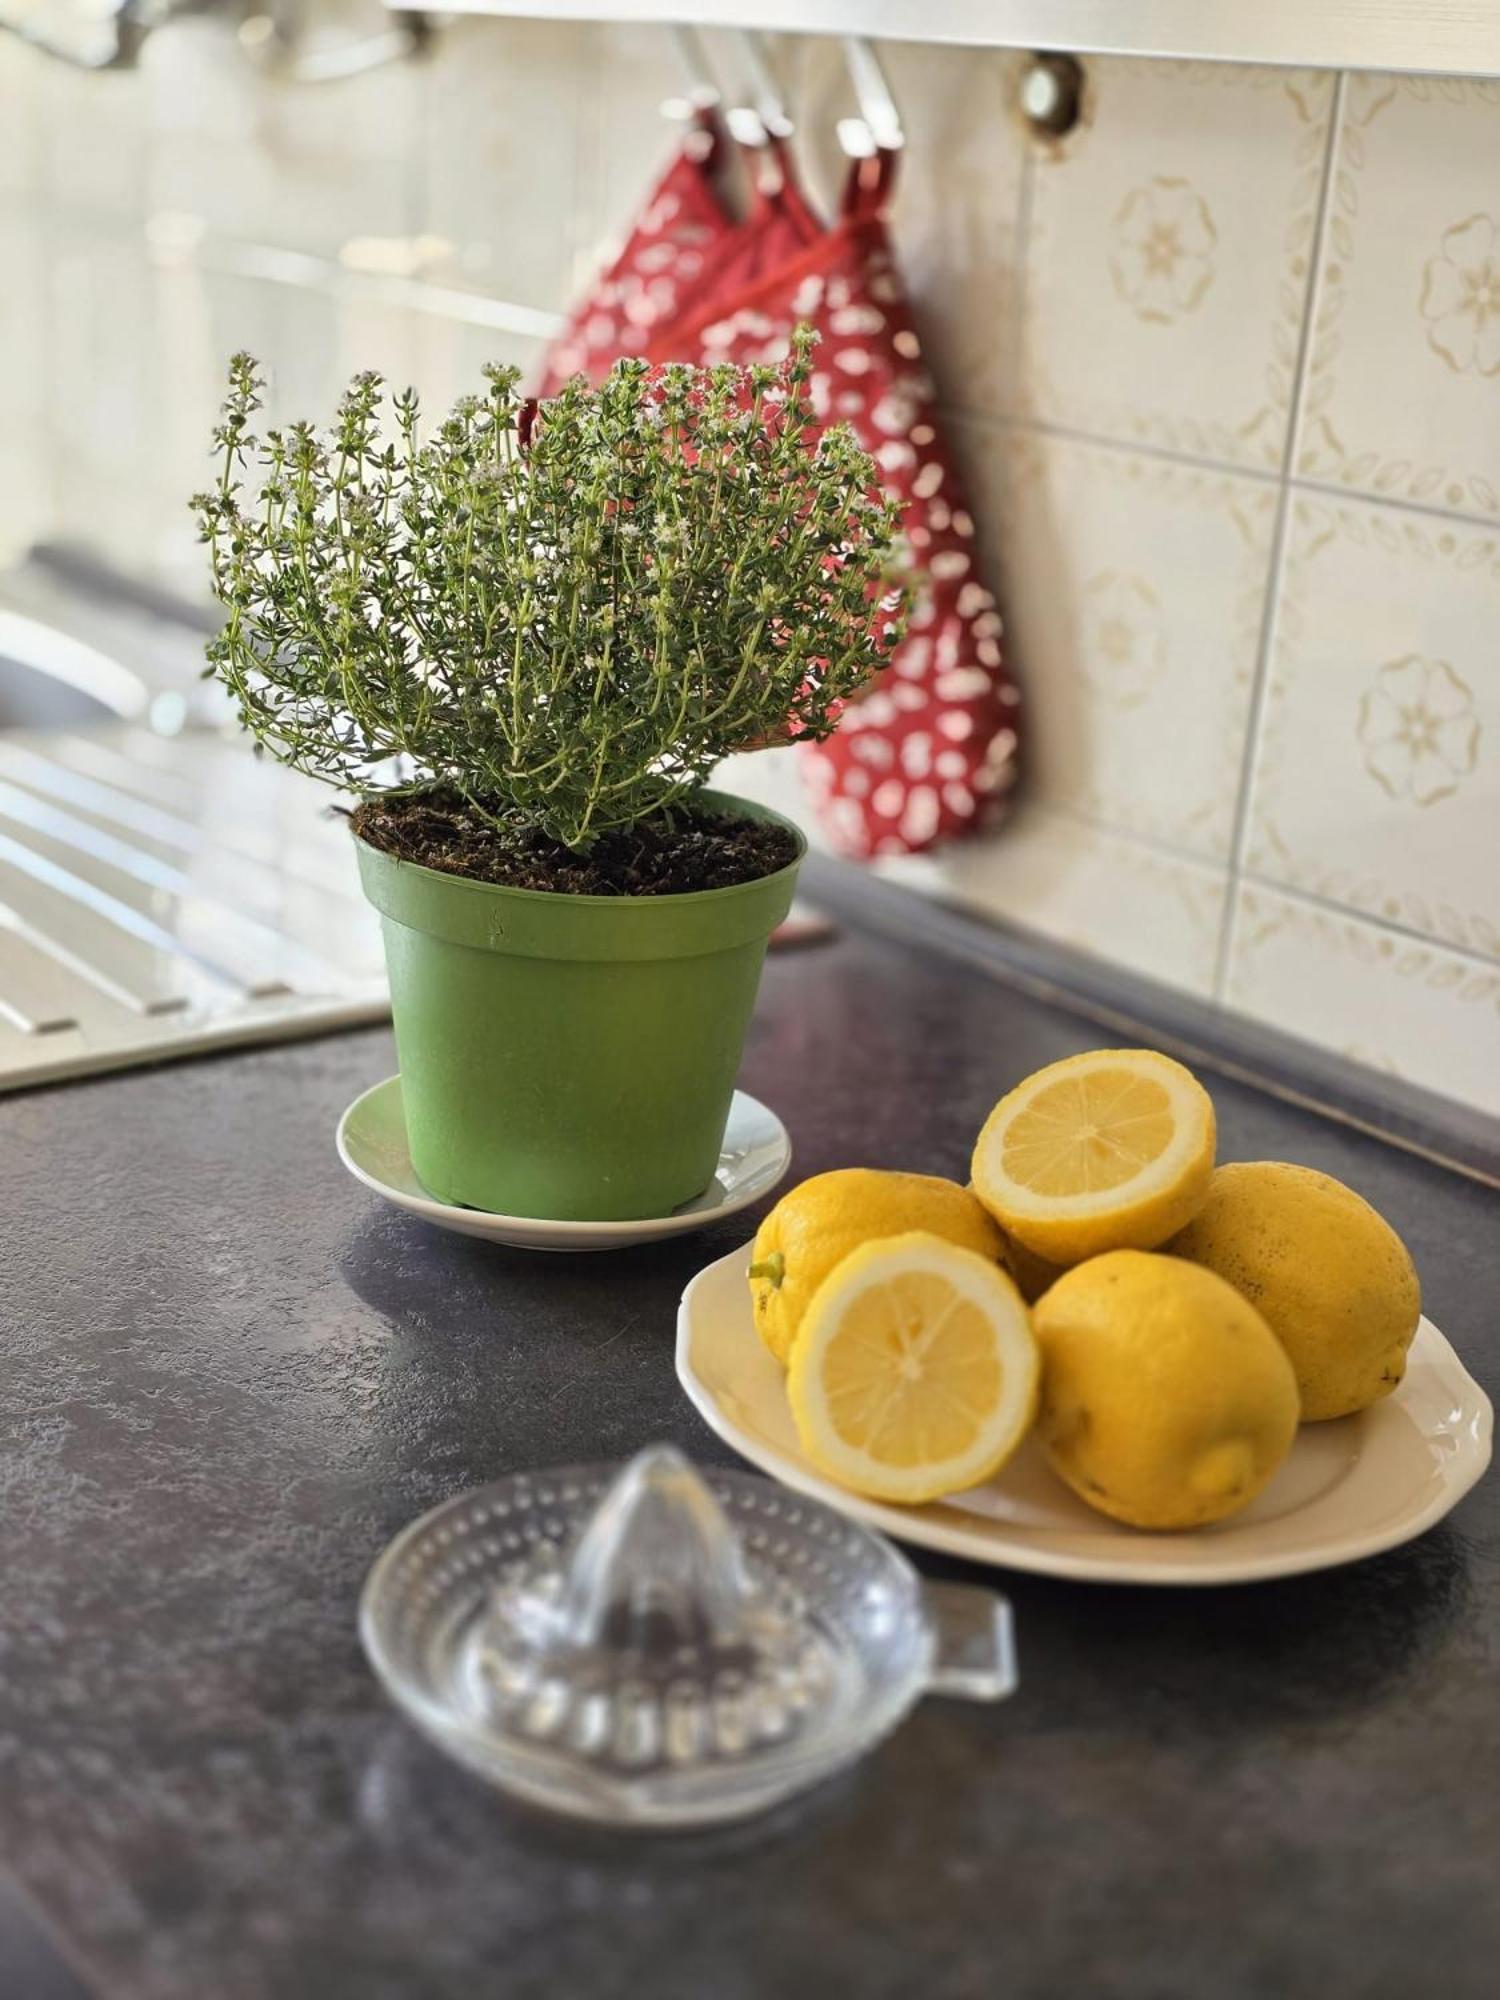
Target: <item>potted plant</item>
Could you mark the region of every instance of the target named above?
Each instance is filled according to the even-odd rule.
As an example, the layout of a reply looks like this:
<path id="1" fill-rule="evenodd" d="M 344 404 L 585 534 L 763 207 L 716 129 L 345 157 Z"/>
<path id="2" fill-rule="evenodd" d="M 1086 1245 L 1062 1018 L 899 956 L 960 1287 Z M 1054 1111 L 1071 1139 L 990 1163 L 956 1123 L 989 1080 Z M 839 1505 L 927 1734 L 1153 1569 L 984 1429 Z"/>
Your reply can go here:
<path id="1" fill-rule="evenodd" d="M 415 391 L 386 398 L 378 375 L 356 377 L 326 434 L 302 423 L 252 436 L 261 383 L 249 356 L 236 356 L 216 444 L 219 479 L 194 502 L 227 621 L 207 654 L 259 748 L 348 792 L 364 891 L 382 916 L 410 1148 L 418 1176 L 439 1199 L 500 1212 L 578 1220 L 658 1215 L 703 1191 L 714 1171 L 768 935 L 788 910 L 804 841 L 784 818 L 706 787 L 728 752 L 833 730 L 842 705 L 881 668 L 897 635 L 898 597 L 887 584 L 898 514 L 850 433 L 818 428 L 807 399 L 813 336 L 802 334 L 782 367 L 652 370 L 624 361 L 597 390 L 577 380 L 540 408 L 519 397 L 516 370 L 498 367 L 424 439 Z"/>

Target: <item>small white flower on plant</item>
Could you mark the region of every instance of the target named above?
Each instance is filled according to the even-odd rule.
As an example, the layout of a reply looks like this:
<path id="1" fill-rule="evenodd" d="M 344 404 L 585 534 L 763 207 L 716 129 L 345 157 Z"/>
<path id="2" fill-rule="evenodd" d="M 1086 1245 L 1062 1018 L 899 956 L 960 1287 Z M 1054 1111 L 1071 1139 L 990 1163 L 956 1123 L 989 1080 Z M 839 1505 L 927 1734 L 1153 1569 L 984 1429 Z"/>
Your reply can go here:
<path id="1" fill-rule="evenodd" d="M 1357 735 L 1364 748 L 1366 768 L 1391 797 L 1427 806 L 1454 792 L 1459 780 L 1475 769 L 1481 730 L 1471 691 L 1447 663 L 1409 655 L 1383 666 L 1360 702 Z"/>
<path id="2" fill-rule="evenodd" d="M 1129 193 L 1116 216 L 1109 263 L 1117 294 L 1145 321 L 1168 325 L 1196 308 L 1213 280 L 1217 232 L 1206 204 L 1184 179 L 1158 175 Z"/>
<path id="3" fill-rule="evenodd" d="M 1474 369 L 1482 376 L 1500 375 L 1500 223 L 1493 217 L 1477 213 L 1443 233 L 1440 252 L 1425 264 L 1419 310 L 1428 323 L 1428 343 L 1457 373 Z"/>

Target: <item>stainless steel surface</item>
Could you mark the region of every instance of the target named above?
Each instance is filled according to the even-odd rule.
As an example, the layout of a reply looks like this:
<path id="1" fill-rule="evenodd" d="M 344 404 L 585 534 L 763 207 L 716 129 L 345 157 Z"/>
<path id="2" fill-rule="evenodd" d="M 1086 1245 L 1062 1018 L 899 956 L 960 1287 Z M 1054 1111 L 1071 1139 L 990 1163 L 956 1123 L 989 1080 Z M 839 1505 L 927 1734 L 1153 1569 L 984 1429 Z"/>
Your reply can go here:
<path id="1" fill-rule="evenodd" d="M 446 11 L 602 21 L 665 21 L 802 33 L 857 34 L 886 38 L 1061 51 L 1184 57 L 1302 66 L 1481 76 L 1500 74 L 1500 11 L 1491 0 L 1255 0 L 1031 0 L 817 0 L 608 0 L 450 0 Z"/>
<path id="2" fill-rule="evenodd" d="M 133 724 L 83 730 L 0 730 L 0 1091 L 91 1071 L 376 1018 L 385 1010 L 385 988 L 376 921 L 359 894 L 350 839 L 322 787 L 255 759 L 240 742 L 201 730 L 166 738 Z"/>
<path id="3" fill-rule="evenodd" d="M 144 681 L 109 655 L 41 621 L 0 605 L 0 729 L 19 727 L 66 727 L 141 716 L 148 706 L 149 692 Z"/>

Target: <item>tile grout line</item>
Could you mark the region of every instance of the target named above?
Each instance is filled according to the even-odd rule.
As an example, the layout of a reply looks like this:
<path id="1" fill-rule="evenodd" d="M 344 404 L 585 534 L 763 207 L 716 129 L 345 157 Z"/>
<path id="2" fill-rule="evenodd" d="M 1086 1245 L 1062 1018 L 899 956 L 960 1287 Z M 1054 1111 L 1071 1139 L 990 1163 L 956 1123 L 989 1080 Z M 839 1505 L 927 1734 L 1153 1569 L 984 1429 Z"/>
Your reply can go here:
<path id="1" fill-rule="evenodd" d="M 1337 900 L 1301 886 L 1282 882 L 1253 868 L 1241 870 L 1240 880 L 1247 885 L 1288 902 L 1301 904 L 1347 922 L 1358 924 L 1392 938 L 1430 949 L 1436 949 L 1492 973 L 1500 961 L 1484 952 L 1420 930 L 1404 923 Z"/>
<path id="2" fill-rule="evenodd" d="M 1240 869 L 1240 881 L 1270 894 L 1315 908 L 1330 915 L 1418 945 L 1436 948 L 1490 970 L 1498 962 L 1484 951 L 1436 935 L 1400 921 L 1251 868 Z M 1035 809 L 1111 843 L 1123 842 L 1155 857 L 1211 878 L 1230 892 L 1229 862 L 1200 853 L 1162 836 L 1148 834 L 1095 813 L 1071 801 L 1033 793 L 1030 803 Z"/>
<path id="3" fill-rule="evenodd" d="M 1022 140 L 1021 172 L 1012 231 L 1014 294 L 1008 319 L 1009 352 L 1006 358 L 1004 380 L 1006 396 L 1013 396 L 1021 375 L 1036 157 L 1036 149 L 1029 137 Z"/>
<path id="4" fill-rule="evenodd" d="M 1282 475 L 1273 469 L 1219 460 L 1147 442 L 1112 437 L 1050 420 L 1015 414 L 1003 414 L 953 405 L 945 407 L 965 420 L 991 430 L 1022 431 L 1127 455 L 1138 455 L 1193 469 L 1275 485 L 1281 482 Z"/>
<path id="5" fill-rule="evenodd" d="M 1247 712 L 1227 870 L 1227 889 L 1211 990 L 1214 1002 L 1223 1005 L 1236 929 L 1239 885 L 1245 873 L 1245 854 L 1249 837 L 1251 800 L 1265 710 L 1293 513 L 1292 470 L 1298 436 L 1330 218 L 1336 154 L 1344 113 L 1347 73 L 1340 71 L 1335 81 L 1324 152 L 1322 180 L 1310 252 L 1311 267 L 1300 332 L 1278 492 L 1257 657 Z"/>
<path id="6" fill-rule="evenodd" d="M 1070 820 L 1079 826 L 1112 840 L 1122 839 L 1145 849 L 1161 858 L 1203 871 L 1219 880 L 1227 880 L 1228 857 L 1211 857 L 1179 844 L 1166 836 L 1144 833 L 1133 827 L 1110 819 L 1070 800 L 1048 796 L 1045 792 L 1034 792 L 1029 796 L 1037 807 Z"/>
<path id="7" fill-rule="evenodd" d="M 1048 420 L 1003 413 L 947 402 L 941 406 L 945 417 L 993 432 L 1024 432 L 1125 455 L 1144 456 L 1170 464 L 1270 486 L 1285 486 L 1334 501 L 1396 512 L 1414 513 L 1452 524 L 1492 532 L 1500 531 L 1500 518 L 1407 498 L 1396 498 L 1328 480 L 1208 457 L 1156 444 L 1115 437 Z"/>
<path id="8" fill-rule="evenodd" d="M 1327 480 L 1292 474 L 1287 482 L 1292 488 L 1337 502 L 1418 514 L 1429 518 L 1493 532 L 1500 530 L 1500 518 L 1440 506 L 1430 502 L 1375 494 L 1354 486 L 1343 485 Z"/>

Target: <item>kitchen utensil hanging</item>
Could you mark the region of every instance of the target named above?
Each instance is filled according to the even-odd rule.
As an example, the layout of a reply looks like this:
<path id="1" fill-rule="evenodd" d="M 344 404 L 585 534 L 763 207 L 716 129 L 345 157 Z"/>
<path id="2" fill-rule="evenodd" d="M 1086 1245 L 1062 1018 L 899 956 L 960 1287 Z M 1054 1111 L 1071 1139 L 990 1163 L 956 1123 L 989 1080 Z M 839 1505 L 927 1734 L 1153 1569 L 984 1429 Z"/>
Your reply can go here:
<path id="1" fill-rule="evenodd" d="M 702 296 L 705 277 L 741 229 L 724 202 L 719 182 L 729 144 L 715 105 L 701 103 L 694 108 L 679 149 L 652 190 L 621 251 L 584 295 L 544 362 L 538 393 L 551 396 L 576 373 L 600 381 L 618 357 L 641 353 L 656 330 L 680 317 Z"/>
<path id="2" fill-rule="evenodd" d="M 974 523 L 937 419 L 936 389 L 922 361 L 910 303 L 895 263 L 885 218 L 901 154 L 899 117 L 873 51 L 857 40 L 846 49 L 863 117 L 840 128 L 853 157 L 837 219 L 823 228 L 800 189 L 786 118 L 755 116 L 754 144 L 746 121 L 735 122 L 755 190 L 749 214 L 737 225 L 725 209 L 715 177 L 724 140 L 717 112 L 699 102 L 697 143 L 690 137 L 621 254 L 548 360 L 542 393 L 552 393 L 574 371 L 599 379 L 621 353 L 643 354 L 651 361 L 780 360 L 799 321 L 814 324 L 823 340 L 812 390 L 820 416 L 850 424 L 903 504 L 912 608 L 907 635 L 875 687 L 850 708 L 833 739 L 801 750 L 815 807 L 837 849 L 856 858 L 915 853 L 1002 817 L 1019 771 L 1020 693 L 1007 662 L 997 600 L 977 571 Z"/>
<path id="3" fill-rule="evenodd" d="M 907 635 L 875 687 L 849 709 L 835 737 L 803 749 L 810 789 L 832 840 L 841 851 L 857 858 L 914 853 L 1003 816 L 1018 775 L 1021 702 L 1007 662 L 996 599 L 978 572 L 974 523 L 938 423 L 935 386 L 924 365 L 907 295 L 895 264 L 884 217 L 900 156 L 892 147 L 852 161 L 838 221 L 787 260 L 730 296 L 722 289 L 694 317 L 658 328 L 646 351 L 650 360 L 765 361 L 781 357 L 794 325 L 810 321 L 823 337 L 811 390 L 820 416 L 850 424 L 904 507 L 913 604 Z"/>
<path id="4" fill-rule="evenodd" d="M 642 354 L 653 337 L 715 298 L 731 296 L 794 255 L 822 230 L 794 175 L 787 143 L 791 130 L 755 36 L 741 35 L 754 97 L 723 110 L 720 93 L 694 31 L 679 27 L 673 35 L 690 82 L 689 127 L 676 154 L 650 195 L 619 254 L 587 292 L 545 359 L 538 394 L 553 395 L 576 373 L 600 382 L 620 356 Z M 751 188 L 751 205 L 742 220 L 731 211 L 725 185 L 736 146 Z"/>

